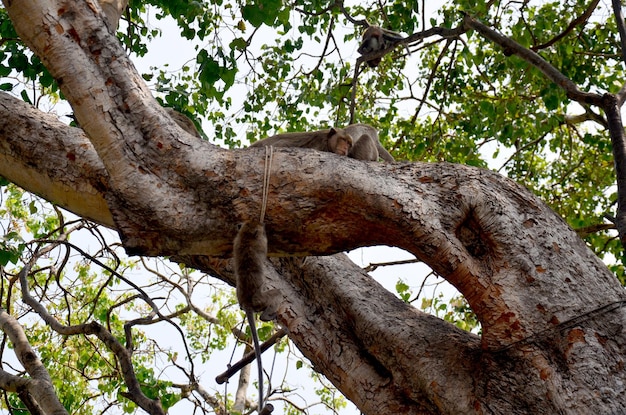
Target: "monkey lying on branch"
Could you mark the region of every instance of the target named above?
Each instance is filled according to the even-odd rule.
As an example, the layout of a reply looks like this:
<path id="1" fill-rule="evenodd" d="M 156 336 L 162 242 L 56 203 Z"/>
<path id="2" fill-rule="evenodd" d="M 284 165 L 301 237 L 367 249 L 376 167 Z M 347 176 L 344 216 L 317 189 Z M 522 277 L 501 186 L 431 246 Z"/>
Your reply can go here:
<path id="1" fill-rule="evenodd" d="M 309 148 L 333 153 L 344 156 L 347 156 L 353 145 L 353 140 L 351 136 L 341 128 L 331 128 L 323 130 L 311 132 L 294 132 L 279 134 L 257 141 L 250 146 L 255 147 L 265 146 L 284 147 L 290 147 Z"/>
<path id="2" fill-rule="evenodd" d="M 352 124 L 343 129 L 333 128 L 310 132 L 294 132 L 275 135 L 255 142 L 250 146 L 255 147 L 265 146 L 310 148 L 322 151 L 326 151 L 360 160 L 371 161 L 378 161 L 379 157 L 387 161 L 394 161 L 394 159 L 380 142 L 377 130 L 373 127 L 366 124 Z"/>

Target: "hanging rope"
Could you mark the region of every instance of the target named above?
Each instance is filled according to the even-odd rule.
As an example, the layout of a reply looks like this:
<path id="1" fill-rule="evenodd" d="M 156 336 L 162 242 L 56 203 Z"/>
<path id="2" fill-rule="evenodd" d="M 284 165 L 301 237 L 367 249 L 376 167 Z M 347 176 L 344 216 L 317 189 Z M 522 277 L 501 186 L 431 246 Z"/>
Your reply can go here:
<path id="1" fill-rule="evenodd" d="M 260 218 L 260 222 L 264 224 L 264 218 L 266 210 L 269 190 L 269 186 L 271 174 L 271 167 L 273 159 L 273 146 L 266 146 L 265 156 L 264 175 L 263 185 L 262 200 L 262 205 Z"/>

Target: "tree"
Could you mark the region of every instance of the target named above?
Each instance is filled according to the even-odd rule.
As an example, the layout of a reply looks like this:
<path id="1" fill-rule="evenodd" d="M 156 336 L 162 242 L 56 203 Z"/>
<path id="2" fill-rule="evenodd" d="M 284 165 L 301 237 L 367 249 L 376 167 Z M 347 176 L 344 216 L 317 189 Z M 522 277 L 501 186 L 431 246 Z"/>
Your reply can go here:
<path id="1" fill-rule="evenodd" d="M 469 166 L 439 162 L 368 163 L 301 149 L 226 150 L 187 134 L 169 118 L 133 66 L 122 45 L 141 50 L 133 36 L 141 5 L 131 5 L 127 13 L 129 28 L 121 43 L 112 35 L 97 4 L 30 1 L 4 3 L 18 38 L 38 57 L 27 58 L 19 42 L 10 41 L 11 67 L 40 80 L 49 93 L 62 92 L 82 128 L 71 127 L 7 93 L 0 94 L 0 176 L 86 219 L 116 230 L 128 254 L 166 257 L 234 284 L 229 258 L 238 223 L 258 216 L 264 204 L 270 251 L 268 284 L 284 296 L 276 321 L 318 370 L 365 413 L 619 413 L 625 409 L 626 296 L 617 278 L 593 251 L 621 254 L 621 247 L 597 220 L 606 213 L 623 240 L 623 133 L 620 111 L 624 93 L 614 82 L 624 79 L 618 54 L 624 23 L 619 2 L 613 4 L 616 20 L 599 20 L 598 5 L 547 3 L 539 7 L 454 4 L 428 30 L 416 11 L 394 3 L 370 11 L 354 7 L 268 3 L 243 5 L 241 14 L 253 27 L 270 26 L 290 30 L 290 10 L 302 14 L 300 30 L 314 39 L 326 30 L 325 48 L 318 65 L 304 76 L 291 76 L 284 53 L 302 50 L 302 37 L 267 46 L 260 62 L 266 72 L 259 76 L 241 121 L 255 120 L 252 134 L 260 136 L 275 126 L 260 114 L 272 99 L 293 129 L 307 126 L 308 110 L 316 117 L 329 105 L 339 123 L 349 117 L 350 108 L 368 108 L 360 122 L 379 118 L 381 131 L 399 139 L 391 143 L 398 157 L 460 160 Z M 80 351 L 73 334 L 99 345 L 83 364 L 113 365 L 127 388 L 120 394 L 149 413 L 165 413 L 170 385 L 155 381 L 153 389 L 145 386 L 154 374 L 141 372 L 131 335 L 110 314 L 115 305 L 99 290 L 83 315 L 65 315 L 61 322 L 41 304 L 48 281 L 37 262 L 49 249 L 65 244 L 70 225 L 59 219 L 38 226 L 38 244 L 14 275 L 6 271 L 7 298 L 19 282 L 23 303 L 34 310 L 53 332 L 63 335 Z M 405 248 L 458 288 L 481 323 L 480 337 L 420 311 L 387 292 L 339 252 L 378 243 Z M 412 78 L 404 76 L 401 59 L 384 58 L 379 74 L 343 62 L 330 64 L 325 58 L 337 40 L 332 29 L 340 17 L 359 24 L 353 16 L 384 16 L 389 27 L 412 34 L 401 42 L 414 47 L 426 39 L 435 39 L 413 51 L 423 59 L 424 96 L 416 99 Z M 29 377 L 2 371 L 0 388 L 15 393 L 31 413 L 63 413 L 72 404 L 56 398 L 51 377 L 10 309 L 0 315 L 2 327 Z M 254 60 L 243 37 L 237 37 L 226 47 L 218 43 L 199 53 L 198 91 L 226 108 L 231 104 L 226 93 L 237 75 L 237 53 Z M 484 168 L 484 161 L 473 151 L 480 146 L 491 139 L 515 148 L 506 172 L 545 196 L 570 221 L 580 215 L 589 246 L 541 199 L 512 180 Z M 192 368 L 180 395 L 200 396 L 219 414 L 226 409 L 197 382 Z M 143 289 L 136 292 L 148 309 L 145 319 L 171 322 L 179 314 L 163 310 Z M 174 3 L 159 6 L 186 22 L 214 9 Z M 412 118 L 401 117 L 401 92 L 417 103 Z M 438 110 L 436 117 L 416 122 L 425 105 Z M 166 94 L 165 103 L 186 104 L 183 93 Z M 186 27 L 187 36 L 208 36 L 204 26 Z M 617 176 L 607 174 L 610 156 L 601 151 L 611 148 Z M 572 188 L 571 174 L 595 181 Z M 233 132 L 223 128 L 215 133 L 233 145 Z M 599 126 L 582 133 L 578 123 L 591 120 Z M 102 388 L 118 388 L 120 380 L 113 376 Z M 26 249 L 20 245 L 3 251 L 17 256 Z M 379 92 L 388 96 L 387 106 L 376 105 Z M 601 165 L 587 167 L 588 150 Z M 40 299 L 30 294 L 29 286 L 39 286 Z M 218 122 L 220 116 L 207 110 L 209 121 Z M 110 266 L 112 280 L 124 277 Z M 606 232 L 596 237 L 587 225 Z M 559 200 L 582 190 L 579 198 Z M 607 214 L 617 200 L 616 215 Z M 606 193 L 616 183 L 617 195 Z M 567 115 L 581 107 L 583 115 Z M 620 273 L 620 261 L 611 265 Z"/>

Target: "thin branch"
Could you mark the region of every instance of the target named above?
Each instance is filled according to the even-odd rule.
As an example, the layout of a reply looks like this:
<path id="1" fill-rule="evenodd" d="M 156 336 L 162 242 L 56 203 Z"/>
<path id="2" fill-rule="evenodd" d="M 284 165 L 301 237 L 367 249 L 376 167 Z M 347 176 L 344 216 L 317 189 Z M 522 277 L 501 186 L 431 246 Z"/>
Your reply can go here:
<path id="1" fill-rule="evenodd" d="M 435 63 L 432 68 L 424 89 L 423 97 L 420 101 L 418 107 L 415 112 L 411 119 L 411 123 L 414 123 L 417 119 L 426 100 L 431 88 L 440 65 L 449 47 L 452 42 L 452 39 L 447 39 L 446 43 L 439 54 Z"/>
<path id="2" fill-rule="evenodd" d="M 615 225 L 612 223 L 599 223 L 601 224 L 596 224 L 588 226 L 575 229 L 575 232 L 582 238 L 584 238 L 591 234 L 611 229 L 615 229 Z"/>
<path id="3" fill-rule="evenodd" d="M 531 50 L 536 51 L 547 48 L 551 46 L 566 36 L 578 25 L 587 21 L 597 6 L 600 0 L 594 0 L 585 11 L 584 13 L 572 21 L 564 31 L 544 44 L 538 45 L 531 47 Z"/>
<path id="4" fill-rule="evenodd" d="M 329 24 L 329 28 L 324 46 L 322 52 L 316 65 L 311 71 L 307 72 L 303 72 L 304 75 L 308 77 L 309 76 L 319 69 L 327 52 L 332 36 L 332 32 L 334 27 L 334 21 L 335 17 L 332 16 Z"/>
<path id="5" fill-rule="evenodd" d="M 358 79 L 359 76 L 362 72 L 364 67 L 363 63 L 359 58 L 356 62 L 351 87 L 350 115 L 350 119 L 349 124 L 353 124 L 355 121 L 356 93 L 357 91 Z"/>
<path id="6" fill-rule="evenodd" d="M 216 381 L 218 384 L 222 384 L 225 382 L 236 373 L 255 359 L 255 355 L 254 350 L 246 355 L 239 361 L 234 364 L 228 368 L 229 369 L 216 377 Z M 286 329 L 280 329 L 275 333 L 266 341 L 260 346 L 261 352 L 262 354 L 264 352 L 276 343 L 283 337 L 287 334 Z"/>
<path id="7" fill-rule="evenodd" d="M 503 48 L 505 55 L 516 55 L 537 68 L 550 80 L 565 90 L 569 98 L 575 101 L 582 103 L 594 104 L 601 107 L 603 103 L 602 95 L 581 91 L 576 84 L 559 71 L 559 70 L 535 52 L 523 46 L 511 39 L 502 35 L 468 15 L 465 15 L 464 22 L 465 27 L 474 30 L 487 39 L 490 40 Z"/>
<path id="8" fill-rule="evenodd" d="M 142 256 L 141 260 L 144 267 L 147 271 L 155 275 L 163 281 L 171 285 L 175 288 L 185 297 L 187 304 L 187 308 L 197 314 L 202 318 L 208 322 L 212 324 L 220 324 L 219 320 L 215 317 L 206 312 L 194 304 L 191 297 L 192 293 L 191 284 L 188 282 L 189 290 L 187 290 L 179 284 L 166 277 L 166 276 L 151 267 L 146 262 Z"/>
<path id="9" fill-rule="evenodd" d="M 378 263 L 371 263 L 362 269 L 367 273 L 375 271 L 378 268 L 382 266 L 387 266 L 400 265 L 420 263 L 423 262 L 415 257 L 414 259 L 394 261 Z"/>
<path id="10" fill-rule="evenodd" d="M 496 171 L 500 172 L 519 154 L 523 151 L 529 148 L 535 147 L 537 143 L 541 142 L 551 132 L 549 131 L 542 135 L 518 148 Z"/>
<path id="11" fill-rule="evenodd" d="M 150 296 L 141 288 L 136 284 L 99 260 L 77 246 L 64 240 L 43 240 L 42 242 L 47 242 L 53 244 L 63 244 L 68 246 L 77 251 L 82 256 L 88 259 L 109 272 L 116 277 L 123 281 L 137 291 L 142 299 L 148 304 L 150 305 L 154 313 L 164 321 L 170 324 L 180 335 L 187 354 L 190 358 L 189 364 L 193 373 L 194 371 L 194 364 L 191 358 L 191 353 L 188 347 L 185 335 L 179 325 L 178 325 L 160 312 L 159 308 Z M 38 256 L 42 256 L 40 252 Z"/>

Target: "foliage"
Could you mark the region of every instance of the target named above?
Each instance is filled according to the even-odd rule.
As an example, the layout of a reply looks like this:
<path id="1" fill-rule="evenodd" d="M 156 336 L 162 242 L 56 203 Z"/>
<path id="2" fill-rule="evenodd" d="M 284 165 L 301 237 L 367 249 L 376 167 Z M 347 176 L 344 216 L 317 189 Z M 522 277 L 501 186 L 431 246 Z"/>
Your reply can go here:
<path id="1" fill-rule="evenodd" d="M 207 137 L 233 148 L 279 131 L 315 129 L 350 122 L 353 91 L 356 98 L 355 121 L 376 125 L 386 146 L 401 160 L 445 161 L 495 169 L 533 190 L 576 229 L 585 229 L 615 215 L 616 195 L 610 137 L 601 114 L 572 102 L 562 90 L 531 65 L 472 32 L 454 39 L 433 38 L 411 45 L 411 55 L 399 47 L 383 58 L 379 68 L 356 68 L 359 27 L 349 21 L 334 2 L 260 2 L 132 0 L 117 35 L 131 56 L 138 58 L 153 52 L 149 42 L 165 33 L 151 22 L 175 24 L 181 37 L 193 44 L 195 54 L 181 68 L 153 67 L 142 74 L 162 104 L 176 108 L 202 126 Z M 231 290 L 187 269 L 175 269 L 165 262 L 149 263 L 125 259 L 112 239 L 90 224 L 65 218 L 60 212 L 2 180 L 0 263 L 2 306 L 20 318 L 31 343 L 56 381 L 63 403 L 72 414 L 91 413 L 108 404 L 132 413 L 137 407 L 124 397 L 125 385 L 117 362 L 111 351 L 91 336 L 62 336 L 54 333 L 21 301 L 16 274 L 25 263 L 37 256 L 36 271 L 29 278 L 31 292 L 58 320 L 70 325 L 98 321 L 122 343 L 129 343 L 128 327 L 132 333 L 135 372 L 146 395 L 159 397 L 165 407 L 176 406 L 184 395 L 181 385 L 194 383 L 200 367 L 211 357 L 232 347 L 232 333 L 242 321 Z M 540 54 L 585 91 L 617 92 L 624 78 L 615 22 L 602 3 L 572 30 L 570 26 L 590 5 L 580 0 L 500 3 L 458 0 L 443 7 L 439 13 L 427 17 L 419 2 L 391 1 L 345 7 L 350 15 L 408 35 L 433 26 L 456 28 L 467 13 L 493 25 L 499 31 Z M 39 106 L 58 104 L 62 98 L 55 82 L 42 64 L 18 38 L 5 11 L 0 8 L 0 88 Z M 466 330 L 476 331 L 480 326 L 462 298 L 420 298 L 401 279 L 395 289 L 405 302 L 421 299 L 421 307 Z M 587 242 L 625 284 L 622 247 L 613 230 L 585 233 Z M 317 391 L 319 401 L 333 413 L 343 408 L 346 403 L 322 382 Z M 86 233 L 97 247 L 88 252 L 66 242 L 54 242 L 63 236 L 79 239 Z M 158 327 L 171 329 L 173 345 L 165 346 L 151 328 L 156 318 Z M 16 395 L 5 393 L 4 405 L 16 413 L 26 413 Z M 156 316 L 146 297 L 158 302 L 170 321 Z M 206 314 L 192 311 L 197 298 L 205 299 L 200 307 Z M 150 275 L 135 284 L 139 268 Z M 286 413 L 309 412 L 290 404 Z M 267 339 L 272 326 L 263 326 L 261 333 Z M 206 401 L 200 405 L 206 412 L 214 411 Z M 184 337 L 169 323 L 176 322 Z M 47 247 L 50 251 L 37 257 Z"/>

